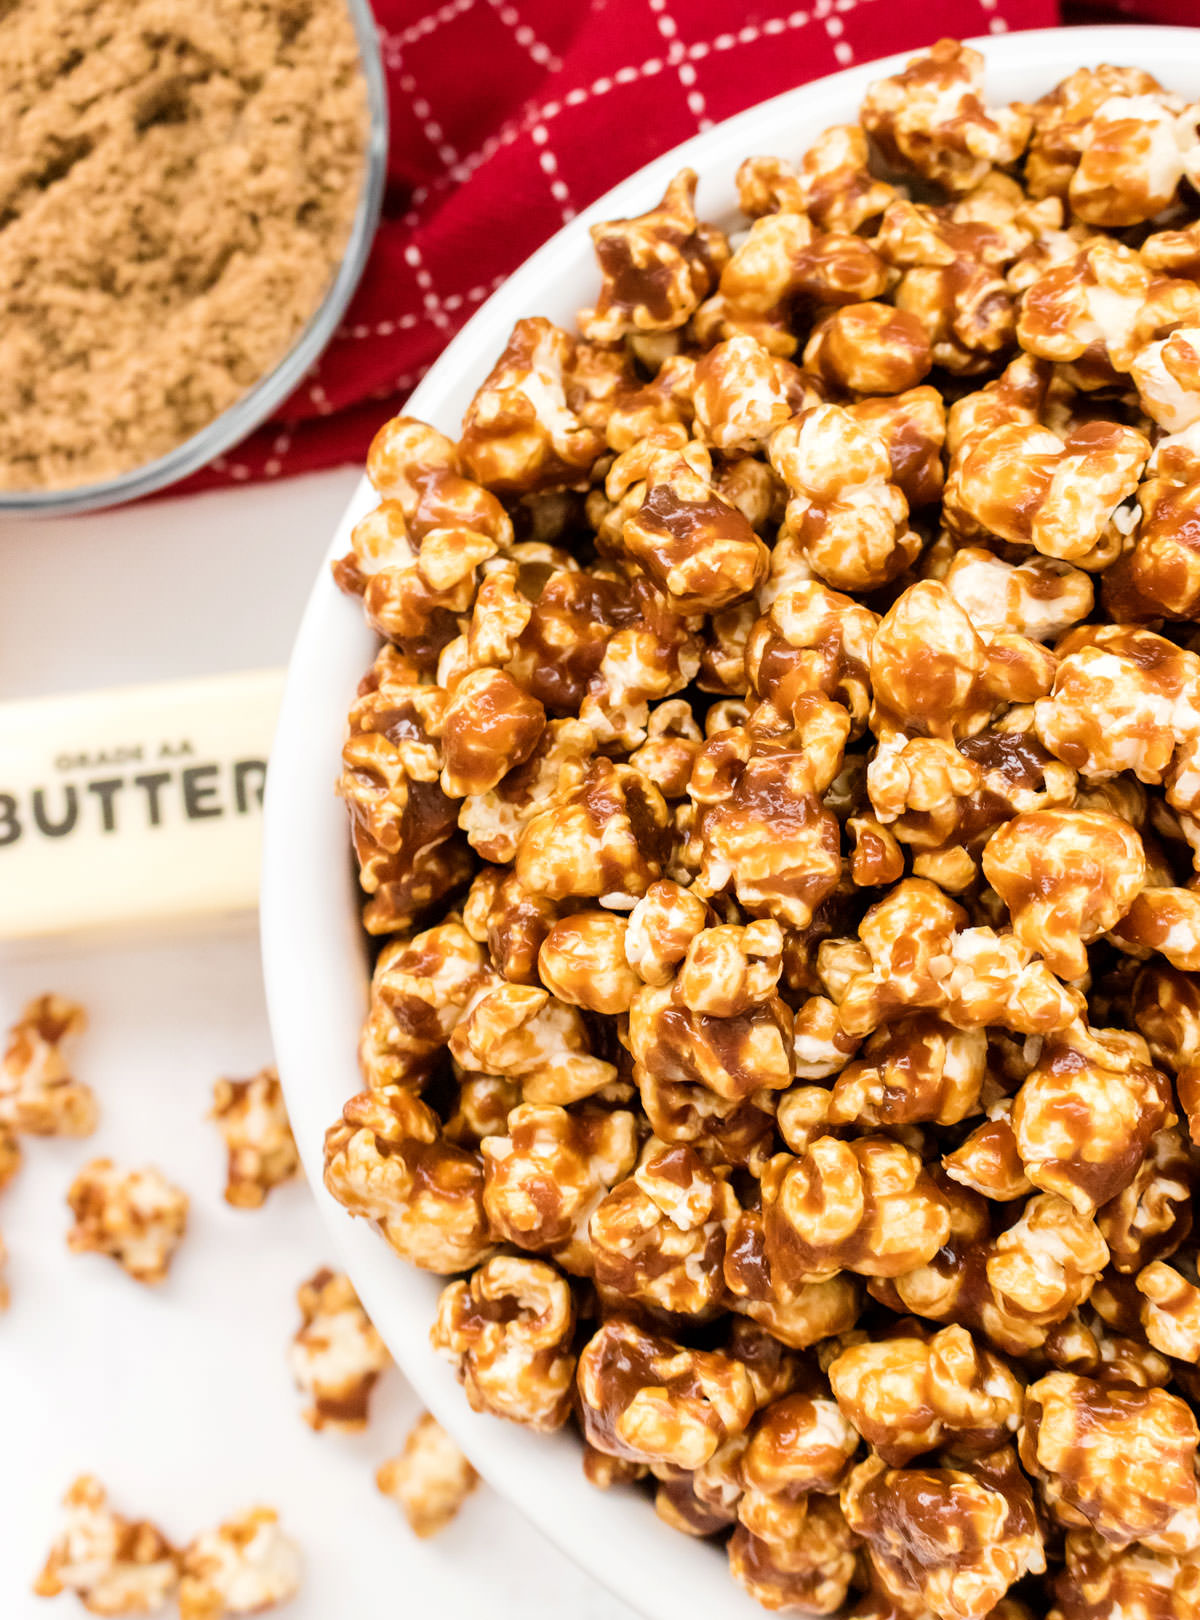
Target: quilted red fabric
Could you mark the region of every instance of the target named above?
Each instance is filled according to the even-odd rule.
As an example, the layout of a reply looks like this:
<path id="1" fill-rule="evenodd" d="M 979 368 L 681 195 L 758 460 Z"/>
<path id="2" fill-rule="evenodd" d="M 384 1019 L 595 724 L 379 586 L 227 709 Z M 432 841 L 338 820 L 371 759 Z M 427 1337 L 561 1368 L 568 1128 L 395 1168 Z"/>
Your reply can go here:
<path id="1" fill-rule="evenodd" d="M 759 100 L 855 63 L 928 43 L 945 34 L 964 36 L 1057 23 L 1056 0 L 812 0 L 796 10 L 774 0 L 457 0 L 374 0 L 392 107 L 390 164 L 383 218 L 364 277 L 342 328 L 306 381 L 270 424 L 191 481 L 191 487 L 279 476 L 361 459 L 376 428 L 398 409 L 454 331 L 532 250 L 605 189 L 667 148 Z M 1195 0 L 1153 0 L 1160 5 L 1193 4 Z"/>

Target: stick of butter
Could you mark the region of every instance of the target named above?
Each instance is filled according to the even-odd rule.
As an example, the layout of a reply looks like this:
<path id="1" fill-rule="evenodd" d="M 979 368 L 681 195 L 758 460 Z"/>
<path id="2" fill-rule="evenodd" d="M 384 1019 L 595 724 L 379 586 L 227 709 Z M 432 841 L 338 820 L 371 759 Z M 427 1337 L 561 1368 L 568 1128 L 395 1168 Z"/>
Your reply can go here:
<path id="1" fill-rule="evenodd" d="M 0 704 L 0 939 L 56 934 L 104 925 L 146 923 L 251 909 L 257 904 L 263 793 L 267 760 L 283 689 L 284 672 L 270 670 Z"/>

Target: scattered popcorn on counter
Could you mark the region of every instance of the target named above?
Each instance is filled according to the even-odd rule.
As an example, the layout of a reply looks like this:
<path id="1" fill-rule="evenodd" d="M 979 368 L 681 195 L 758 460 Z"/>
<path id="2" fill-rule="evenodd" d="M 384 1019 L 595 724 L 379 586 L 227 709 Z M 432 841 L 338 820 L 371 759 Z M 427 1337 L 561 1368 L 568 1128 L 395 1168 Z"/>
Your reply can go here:
<path id="1" fill-rule="evenodd" d="M 289 1345 L 289 1363 L 297 1386 L 313 1403 L 302 1413 L 306 1422 L 317 1431 L 328 1428 L 354 1432 L 367 1426 L 369 1398 L 374 1385 L 391 1358 L 345 1275 L 322 1268 L 300 1286 L 296 1297 L 304 1319 Z"/>
<path id="2" fill-rule="evenodd" d="M 276 1510 L 260 1505 L 194 1538 L 180 1555 L 179 1620 L 223 1620 L 227 1617 L 261 1614 L 287 1603 L 300 1590 L 302 1563 L 298 1546 L 280 1527 Z"/>
<path id="3" fill-rule="evenodd" d="M 48 994 L 31 1001 L 9 1033 L 9 1043 L 0 1062 L 0 1136 L 7 1137 L 16 1131 L 41 1136 L 85 1137 L 95 1130 L 98 1115 L 97 1102 L 89 1086 L 73 1079 L 62 1048 L 87 1026 L 84 1008 L 58 995 Z"/>
<path id="4" fill-rule="evenodd" d="M 161 1614 L 175 1594 L 180 1580 L 180 1555 L 150 1522 L 127 1520 L 108 1506 L 106 1489 L 92 1476 L 79 1476 L 64 1497 L 63 1527 L 33 1588 L 37 1596 L 50 1597 L 71 1591 L 90 1614 L 118 1619 Z"/>
<path id="5" fill-rule="evenodd" d="M 110 1159 L 94 1159 L 84 1166 L 70 1187 L 67 1200 L 76 1223 L 67 1236 L 68 1247 L 75 1253 L 95 1252 L 113 1257 L 133 1279 L 146 1285 L 164 1282 L 175 1252 L 186 1231 L 189 1197 L 154 1168 L 120 1172 Z"/>
<path id="6" fill-rule="evenodd" d="M 436 1535 L 454 1519 L 466 1498 L 476 1487 L 479 1477 L 465 1455 L 431 1414 L 424 1413 L 407 1437 L 403 1451 L 380 1466 L 375 1476 L 378 1489 L 398 1504 L 415 1535 L 423 1539 Z"/>
<path id="7" fill-rule="evenodd" d="M 246 1080 L 219 1079 L 215 1084 L 211 1117 L 217 1124 L 228 1150 L 227 1180 L 224 1197 L 233 1207 L 260 1208 L 271 1190 L 299 1174 L 299 1161 L 278 1076 L 273 1066 Z"/>

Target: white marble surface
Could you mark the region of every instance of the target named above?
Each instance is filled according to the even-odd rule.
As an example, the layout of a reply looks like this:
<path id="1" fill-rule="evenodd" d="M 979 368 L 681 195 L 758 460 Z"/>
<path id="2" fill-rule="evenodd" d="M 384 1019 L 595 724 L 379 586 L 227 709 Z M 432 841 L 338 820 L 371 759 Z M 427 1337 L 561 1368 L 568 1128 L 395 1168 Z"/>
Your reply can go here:
<path id="1" fill-rule="evenodd" d="M 302 1422 L 283 1354 L 296 1323 L 295 1286 L 332 1253 L 304 1187 L 280 1189 L 260 1213 L 234 1211 L 222 1202 L 223 1150 L 205 1117 L 215 1076 L 250 1074 L 270 1058 L 254 924 L 252 917 L 217 930 L 0 949 L 0 1022 L 9 1023 L 26 997 L 53 987 L 86 1003 L 93 1022 L 78 1046 L 77 1071 L 101 1096 L 102 1125 L 89 1142 L 28 1142 L 24 1170 L 0 1199 L 0 1229 L 10 1251 L 11 1310 L 0 1320 L 0 1398 L 4 1414 L 0 1490 L 0 1616 L 18 1620 L 80 1612 L 71 1598 L 40 1602 L 28 1592 L 54 1529 L 56 1501 L 76 1473 L 91 1470 L 108 1483 L 119 1506 L 180 1538 L 256 1500 L 276 1505 L 306 1551 L 306 1585 L 288 1620 L 392 1620 L 403 1614 L 524 1619 L 631 1620 L 631 1616 L 528 1526 L 515 1509 L 480 1490 L 443 1537 L 421 1544 L 373 1484 L 374 1466 L 400 1446 L 417 1405 L 394 1368 L 379 1386 L 364 1436 L 315 1435 Z M 284 663 L 310 581 L 356 475 L 347 470 L 271 485 L 145 505 L 125 512 L 50 522 L 0 523 L 0 699 Z M 191 1230 L 163 1290 L 143 1290 L 106 1259 L 67 1253 L 65 1192 L 77 1167 L 98 1152 L 132 1164 L 157 1163 L 192 1195 Z"/>

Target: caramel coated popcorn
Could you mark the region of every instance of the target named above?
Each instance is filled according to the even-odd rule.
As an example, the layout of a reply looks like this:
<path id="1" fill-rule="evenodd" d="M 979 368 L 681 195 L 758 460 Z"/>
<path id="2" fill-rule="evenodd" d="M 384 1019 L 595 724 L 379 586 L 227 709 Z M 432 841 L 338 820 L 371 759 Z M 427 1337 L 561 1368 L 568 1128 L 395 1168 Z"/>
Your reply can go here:
<path id="1" fill-rule="evenodd" d="M 84 1137 L 94 1132 L 98 1115 L 97 1102 L 89 1086 L 73 1079 L 63 1047 L 86 1027 L 84 1008 L 59 995 L 49 994 L 31 1000 L 9 1032 L 8 1044 L 0 1062 L 0 1132 L 11 1141 L 7 1151 L 11 1163 L 13 1133 L 52 1136 Z"/>
<path id="2" fill-rule="evenodd" d="M 723 1266 L 728 1231 L 741 1211 L 726 1175 L 711 1169 L 691 1146 L 682 1144 L 650 1148 L 632 1177 L 614 1187 L 593 1212 L 587 1231 L 598 1285 L 665 1312 L 699 1318 L 714 1314 L 726 1299 Z"/>
<path id="3" fill-rule="evenodd" d="M 299 1174 L 299 1160 L 277 1072 L 270 1066 L 247 1080 L 220 1079 L 215 1084 L 211 1118 L 216 1122 L 227 1147 L 228 1160 L 225 1200 L 239 1208 L 260 1208 L 271 1190 Z"/>
<path id="4" fill-rule="evenodd" d="M 1029 138 L 1031 119 L 1022 108 L 988 109 L 985 101 L 983 57 L 976 50 L 944 39 L 923 56 L 913 58 L 902 73 L 871 86 L 862 108 L 862 125 L 884 150 L 895 167 L 943 184 L 953 193 L 967 192 L 987 176 L 992 167 L 1005 168 L 1020 156 Z"/>
<path id="5" fill-rule="evenodd" d="M 259 1614 L 285 1604 L 300 1590 L 302 1567 L 298 1545 L 281 1529 L 276 1511 L 267 1507 L 256 1507 L 194 1538 L 182 1552 L 179 1606 L 181 1620 L 224 1620 L 228 1617 Z"/>
<path id="6" fill-rule="evenodd" d="M 616 1316 L 608 1321 L 581 1351 L 577 1381 L 585 1437 L 594 1448 L 626 1460 L 695 1469 L 707 1462 L 726 1439 L 743 1431 L 755 1409 L 754 1387 L 743 1363 L 719 1352 L 691 1351 L 659 1335 L 646 1332 L 631 1321 Z"/>
<path id="7" fill-rule="evenodd" d="M 989 1452 L 1015 1435 L 1023 1409 L 1024 1389 L 1004 1360 L 974 1343 L 966 1329 L 953 1325 L 926 1338 L 902 1336 L 850 1345 L 829 1364 L 828 1376 L 841 1410 L 887 1464 L 901 1467 L 916 1456 L 948 1446 L 960 1454 Z"/>
<path id="8" fill-rule="evenodd" d="M 466 1281 L 453 1282 L 442 1294 L 431 1338 L 433 1346 L 455 1362 L 472 1406 L 544 1431 L 560 1428 L 568 1416 L 575 1362 L 571 1347 L 576 1311 L 570 1288 L 563 1277 L 548 1263 L 501 1255 L 486 1262 Z"/>
<path id="9" fill-rule="evenodd" d="M 1012 1110 L 1013 1137 L 1027 1177 L 1034 1186 L 1066 1197 L 1082 1214 L 1090 1214 L 1117 1196 L 1142 1166 L 1152 1138 L 1171 1113 L 1170 1089 L 1163 1074 L 1146 1063 L 1148 1055 L 1140 1038 L 1122 1031 L 1073 1029 L 1048 1037 L 1038 1061 L 1018 1091 Z"/>
<path id="10" fill-rule="evenodd" d="M 367 1425 L 370 1391 L 391 1358 L 345 1275 L 322 1268 L 303 1284 L 296 1295 L 303 1319 L 289 1346 L 289 1363 L 297 1385 L 312 1402 L 302 1415 L 312 1429 L 360 1430 Z"/>
<path id="11" fill-rule="evenodd" d="M 876 1455 L 858 1465 L 842 1491 L 842 1505 L 849 1527 L 863 1538 L 874 1577 L 902 1610 L 925 1607 L 946 1620 L 983 1620 L 1022 1575 L 1045 1570 L 1044 1548 L 1031 1486 L 1019 1468 L 1014 1452 L 1006 1446 L 974 1462 L 955 1467 L 893 1468 Z"/>
<path id="12" fill-rule="evenodd" d="M 1200 1495 L 1195 1466 L 1199 1430 L 1190 1408 L 1183 1400 L 1160 1389 L 1121 1389 L 1063 1372 L 1053 1372 L 1029 1387 L 1020 1441 L 1022 1461 L 1042 1486 L 1045 1503 L 1062 1524 L 1092 1529 L 1114 1547 L 1141 1541 L 1168 1551 L 1193 1551 L 1200 1543 L 1195 1521 Z M 1177 1523 L 1182 1545 L 1174 1545 Z"/>
<path id="13" fill-rule="evenodd" d="M 162 1613 L 176 1593 L 180 1578 L 180 1554 L 149 1521 L 129 1521 L 109 1507 L 105 1488 L 93 1476 L 81 1476 L 75 1480 L 63 1499 L 63 1526 L 33 1587 L 36 1596 L 53 1597 L 63 1592 L 73 1592 L 88 1613 L 116 1620 L 120 1617 L 147 1616 Z"/>
<path id="14" fill-rule="evenodd" d="M 483 1166 L 479 1153 L 449 1140 L 432 1110 L 411 1091 L 395 1085 L 353 1097 L 344 1108 L 342 1121 L 327 1131 L 325 1185 L 350 1211 L 375 1221 L 397 1252 L 426 1269 L 450 1272 L 475 1263 L 492 1251 L 483 1210 Z"/>
<path id="15" fill-rule="evenodd" d="M 1168 1620 L 1183 1620 L 1195 1610 L 1200 1582 L 1200 1553 L 1178 1554 L 1153 1551 L 1141 1543 L 1130 1548 L 1115 1548 L 1091 1532 L 1073 1529 L 1065 1540 L 1065 1567 L 1054 1585 L 1055 1606 L 1049 1611 L 1048 1620 L 1123 1620 L 1127 1616 L 1140 1620 L 1163 1616 Z"/>
<path id="16" fill-rule="evenodd" d="M 427 1539 L 444 1529 L 455 1517 L 466 1498 L 478 1483 L 478 1475 L 462 1451 L 430 1413 L 424 1413 L 407 1437 L 403 1451 L 380 1466 L 376 1474 L 377 1488 L 399 1506 L 414 1533 L 421 1539 Z"/>
<path id="17" fill-rule="evenodd" d="M 109 1158 L 89 1161 L 71 1184 L 67 1200 L 76 1222 L 66 1237 L 72 1252 L 92 1252 L 109 1255 L 135 1280 L 145 1284 L 163 1283 L 176 1250 L 186 1231 L 189 1197 L 153 1168 L 121 1172 Z"/>
<path id="18" fill-rule="evenodd" d="M 588 1276 L 595 1260 L 588 1239 L 590 1218 L 610 1189 L 633 1166 L 637 1152 L 637 1129 L 633 1114 L 620 1110 L 571 1113 L 559 1106 L 522 1103 L 509 1112 L 504 1131 L 487 1136 L 482 1145 L 485 1172 L 484 1209 L 496 1236 L 522 1249 L 553 1256 L 566 1271 Z"/>
<path id="19" fill-rule="evenodd" d="M 475 1409 L 544 1431 L 575 1427 L 593 1483 L 640 1492 L 678 1532 L 724 1545 L 733 1579 L 766 1608 L 867 1620 L 1196 1620 L 1200 1519 L 1193 1410 L 1200 1384 L 1200 1277 L 1193 1217 L 1200 1121 L 1200 109 L 1138 69 L 1088 64 L 1027 106 L 992 98 L 981 51 L 944 40 L 868 90 L 857 122 L 827 129 L 807 151 L 748 155 L 735 176 L 740 215 L 707 221 L 704 177 L 685 169 L 636 217 L 593 224 L 598 280 L 577 326 L 526 315 L 470 401 L 459 438 L 402 416 L 380 430 L 367 464 L 379 501 L 334 572 L 385 642 L 352 704 L 340 778 L 376 956 L 359 1054 L 363 1087 L 326 1136 L 326 1186 L 411 1261 L 446 1278 L 432 1335 Z M 403 1503 L 427 1481 L 435 1521 L 468 1477 L 433 1432 L 387 1469 Z"/>
<path id="20" fill-rule="evenodd" d="M 0 1191 L 15 1177 L 20 1168 L 23 1157 L 21 1146 L 17 1135 L 6 1127 L 0 1127 Z"/>

